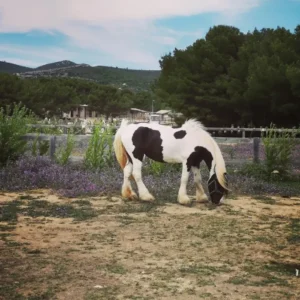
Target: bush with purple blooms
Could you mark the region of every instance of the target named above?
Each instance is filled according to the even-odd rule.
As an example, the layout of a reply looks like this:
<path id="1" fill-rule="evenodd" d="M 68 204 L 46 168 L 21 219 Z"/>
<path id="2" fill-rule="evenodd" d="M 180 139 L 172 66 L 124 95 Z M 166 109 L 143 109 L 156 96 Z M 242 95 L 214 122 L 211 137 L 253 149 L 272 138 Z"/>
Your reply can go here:
<path id="1" fill-rule="evenodd" d="M 115 194 L 120 196 L 123 179 L 123 173 L 121 169 L 114 160 L 112 167 L 103 168 L 99 171 L 88 170 L 81 166 L 70 165 L 62 166 L 53 161 L 49 157 L 35 156 L 25 156 L 14 162 L 9 164 L 0 170 L 0 190 L 5 191 L 23 191 L 40 188 L 48 188 L 53 190 L 62 196 L 74 198 L 82 196 L 109 195 Z M 158 203 L 169 202 L 176 202 L 180 182 L 181 172 L 181 164 L 163 164 L 158 173 L 156 169 L 151 166 L 150 161 L 145 161 L 143 168 L 143 179 L 145 184 L 156 198 Z M 300 195 L 300 189 L 299 182 L 287 182 L 275 183 L 259 180 L 253 176 L 236 172 L 232 167 L 228 167 L 229 180 L 230 188 L 233 194 L 255 195 L 260 194 L 269 194 Z M 202 169 L 203 186 L 207 193 L 207 187 L 208 173 L 207 169 L 204 165 Z M 191 174 L 188 185 L 188 192 L 191 196 L 195 194 L 195 187 L 193 181 L 193 177 Z M 132 186 L 136 189 L 134 182 Z"/>
<path id="2" fill-rule="evenodd" d="M 41 156 L 32 157 L 34 156 L 25 156 L 15 162 L 12 162 L 0 170 L 0 189 L 8 191 L 20 191 L 41 188 L 49 188 L 57 191 L 60 195 L 68 197 L 75 197 L 87 195 L 95 195 L 108 192 L 107 187 L 111 188 L 111 185 L 106 185 L 111 179 L 113 183 L 117 181 L 110 177 L 108 170 L 100 174 L 90 172 L 78 167 L 76 168 L 70 165 L 62 166 L 56 163 L 47 157 Z"/>

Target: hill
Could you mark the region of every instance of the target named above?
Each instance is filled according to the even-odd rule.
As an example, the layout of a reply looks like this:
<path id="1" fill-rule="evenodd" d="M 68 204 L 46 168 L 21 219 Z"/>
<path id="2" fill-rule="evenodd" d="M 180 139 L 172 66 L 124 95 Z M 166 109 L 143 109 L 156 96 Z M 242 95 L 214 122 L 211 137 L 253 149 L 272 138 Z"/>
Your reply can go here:
<path id="1" fill-rule="evenodd" d="M 20 73 L 33 70 L 33 69 L 28 67 L 22 66 L 15 64 L 3 61 L 0 61 L 0 73 L 9 73 L 11 74 L 16 73 Z"/>
<path id="2" fill-rule="evenodd" d="M 76 66 L 77 64 L 71 61 L 65 60 L 57 62 L 56 62 L 43 65 L 36 68 L 35 70 L 47 70 L 56 69 L 72 67 Z"/>
<path id="3" fill-rule="evenodd" d="M 20 73 L 19 76 L 23 78 L 52 77 L 61 77 L 80 78 L 97 82 L 101 84 L 106 84 L 121 87 L 126 87 L 135 90 L 148 90 L 151 84 L 160 74 L 160 70 L 137 70 L 120 68 L 116 67 L 98 66 L 93 67 L 86 64 L 77 64 L 71 61 L 65 60 L 57 62 L 51 63 L 40 66 L 34 69 L 8 63 L 0 64 L 0 72 L 11 73 Z"/>
<path id="4" fill-rule="evenodd" d="M 102 84 L 111 84 L 115 85 L 120 86 L 134 87 L 138 89 L 149 89 L 150 85 L 159 75 L 161 71 L 151 70 L 140 70 L 126 69 L 114 67 L 98 66 L 94 67 L 86 66 L 77 66 L 79 67 L 68 70 L 68 76 L 89 79 L 96 81 Z"/>

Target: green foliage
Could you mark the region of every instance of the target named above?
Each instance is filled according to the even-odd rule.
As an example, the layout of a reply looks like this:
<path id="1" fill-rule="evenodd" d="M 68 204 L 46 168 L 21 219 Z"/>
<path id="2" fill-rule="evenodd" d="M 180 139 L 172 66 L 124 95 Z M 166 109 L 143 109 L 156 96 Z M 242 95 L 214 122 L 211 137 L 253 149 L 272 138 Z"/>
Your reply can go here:
<path id="1" fill-rule="evenodd" d="M 102 66 L 91 67 L 89 66 L 83 66 L 68 70 L 69 76 L 73 76 L 90 79 L 97 81 L 98 83 L 106 85 L 111 84 L 118 87 L 122 86 L 124 88 L 123 83 L 126 83 L 125 87 L 133 88 L 135 90 L 149 90 L 152 82 L 159 76 L 160 72 L 159 70 L 135 70 Z"/>
<path id="2" fill-rule="evenodd" d="M 168 172 L 177 172 L 175 173 L 181 172 L 181 164 L 168 164 L 159 162 L 146 158 L 146 165 L 145 163 L 146 168 L 145 169 L 146 173 L 159 177 Z"/>
<path id="3" fill-rule="evenodd" d="M 39 132 L 34 140 L 33 140 L 31 148 L 31 153 L 33 156 L 37 156 L 37 155 L 41 156 L 46 155 L 49 149 L 49 144 L 50 144 L 48 140 L 42 140 L 39 138 L 40 136 Z"/>
<path id="4" fill-rule="evenodd" d="M 151 160 L 149 164 L 149 167 L 148 172 L 151 174 L 158 176 L 162 175 L 162 174 L 165 170 L 166 165 L 162 163 Z"/>
<path id="5" fill-rule="evenodd" d="M 61 165 L 65 165 L 68 163 L 69 159 L 74 147 L 74 137 L 72 134 L 68 133 L 67 137 L 66 146 L 59 149 L 55 155 L 55 160 Z"/>
<path id="6" fill-rule="evenodd" d="M 101 132 L 103 128 L 103 124 L 101 123 L 94 126 L 92 135 L 89 141 L 88 147 L 84 157 L 84 163 L 85 167 L 89 169 L 100 170 L 106 166 L 111 166 L 113 163 L 114 155 L 113 146 L 113 142 L 112 127 L 107 128 L 104 132 Z"/>
<path id="7" fill-rule="evenodd" d="M 266 174 L 265 169 L 263 164 L 257 163 L 248 163 L 244 165 L 243 166 L 239 172 L 242 175 L 246 175 L 250 177 L 254 177 L 258 179 L 266 180 Z"/>
<path id="8" fill-rule="evenodd" d="M 254 126 L 266 126 L 272 122 L 285 127 L 291 127 L 299 125 L 300 97 L 300 44 L 299 25 L 293 33 L 284 28 L 255 30 L 244 34 L 234 27 L 221 25 L 212 27 L 203 39 L 198 39 L 190 46 L 183 50 L 174 49 L 173 53 L 169 53 L 161 58 L 160 65 L 162 69 L 161 74 L 155 85 L 155 93 L 165 101 L 170 108 L 183 113 L 185 117 L 191 117 L 201 120 L 207 126 L 228 126 L 232 124 L 246 126 L 250 123 Z"/>
<path id="9" fill-rule="evenodd" d="M 271 124 L 270 128 L 267 128 L 266 132 L 262 139 L 265 151 L 265 160 L 259 163 L 252 163 L 244 165 L 240 172 L 241 174 L 250 176 L 269 181 L 280 181 L 290 179 L 291 159 L 292 152 L 297 143 L 296 135 L 300 131 L 296 129 L 289 131 L 282 129 L 280 131 L 276 131 L 276 126 L 273 124 Z"/>
<path id="10" fill-rule="evenodd" d="M 20 104 L 14 104 L 13 107 L 7 105 L 5 109 L 0 107 L 0 165 L 5 165 L 8 161 L 12 161 L 16 160 L 26 151 L 27 147 L 27 141 L 22 137 L 29 131 L 27 125 L 34 121 L 34 116 L 32 112 Z"/>
<path id="11" fill-rule="evenodd" d="M 287 176 L 289 172 L 291 165 L 291 155 L 294 148 L 297 143 L 296 136 L 299 130 L 293 130 L 290 132 L 283 129 L 280 132 L 276 131 L 276 126 L 273 124 L 268 128 L 265 135 L 262 139 L 265 148 L 265 152 L 266 158 L 264 162 L 264 170 L 269 180 L 270 179 L 275 176 L 282 178 Z"/>
<path id="12" fill-rule="evenodd" d="M 15 102 L 22 101 L 22 103 L 40 117 L 57 117 L 61 118 L 63 112 L 67 112 L 81 104 L 87 104 L 90 108 L 103 115 L 109 116 L 113 116 L 127 112 L 130 107 L 135 107 L 143 109 L 150 110 L 152 101 L 154 97 L 152 93 L 147 91 L 137 92 L 135 93 L 124 86 L 120 89 L 114 86 L 102 85 L 98 83 L 80 79 L 58 78 L 43 78 L 25 79 L 21 80 L 16 76 L 0 73 L 0 107 Z M 160 109 L 161 103 L 157 100 L 155 103 L 155 109 Z M 32 133 L 40 130 L 32 128 Z M 55 130 L 59 133 L 56 127 L 50 130 Z"/>

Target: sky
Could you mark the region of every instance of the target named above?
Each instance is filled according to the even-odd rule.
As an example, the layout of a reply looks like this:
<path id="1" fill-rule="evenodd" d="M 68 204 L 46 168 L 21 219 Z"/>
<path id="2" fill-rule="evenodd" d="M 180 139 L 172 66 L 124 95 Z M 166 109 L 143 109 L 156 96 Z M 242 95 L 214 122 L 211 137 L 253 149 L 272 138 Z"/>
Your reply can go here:
<path id="1" fill-rule="evenodd" d="M 254 29 L 284 27 L 293 32 L 295 28 L 300 22 L 300 0 L 151 0 L 17 0 L 0 0 L 0 60 L 14 63 L 29 67 L 35 67 L 48 63 L 64 60 L 69 60 L 79 63 L 86 63 L 92 66 L 100 65 L 136 69 L 159 69 L 159 59 L 176 48 L 183 49 L 192 44 L 198 39 L 204 38 L 210 27 L 217 25 L 226 25 L 235 26 L 245 33 Z"/>

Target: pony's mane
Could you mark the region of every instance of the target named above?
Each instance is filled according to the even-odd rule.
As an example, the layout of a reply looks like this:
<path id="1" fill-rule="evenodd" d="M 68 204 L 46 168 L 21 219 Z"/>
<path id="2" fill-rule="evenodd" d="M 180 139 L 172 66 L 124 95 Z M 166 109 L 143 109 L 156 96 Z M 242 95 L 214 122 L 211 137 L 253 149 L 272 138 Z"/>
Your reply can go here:
<path id="1" fill-rule="evenodd" d="M 182 126 L 182 129 L 190 130 L 199 129 L 206 130 L 206 129 L 203 124 L 199 121 L 198 121 L 195 119 L 190 119 L 186 121 L 185 122 Z"/>
<path id="2" fill-rule="evenodd" d="M 214 139 L 212 139 L 215 149 L 216 168 L 215 171 L 216 171 L 216 175 L 220 184 L 225 190 L 229 191 L 227 179 L 225 175 L 227 173 L 224 159 L 221 152 L 220 148 L 217 143 Z"/>

